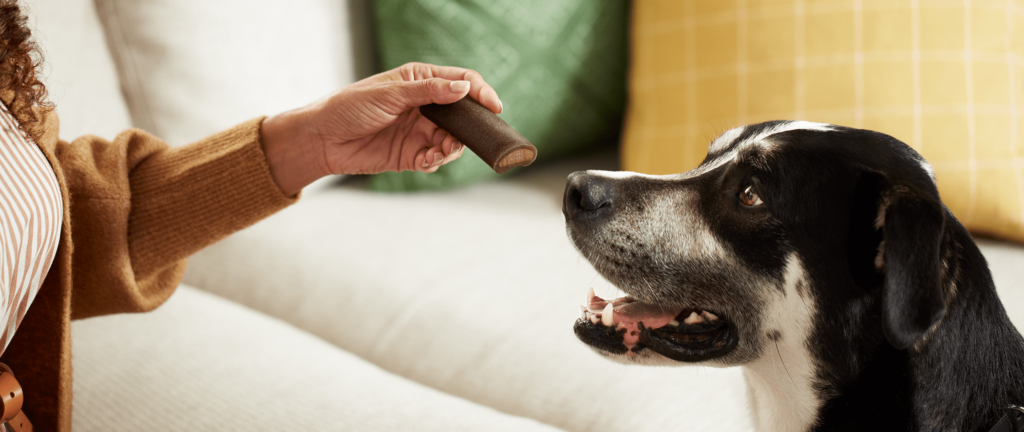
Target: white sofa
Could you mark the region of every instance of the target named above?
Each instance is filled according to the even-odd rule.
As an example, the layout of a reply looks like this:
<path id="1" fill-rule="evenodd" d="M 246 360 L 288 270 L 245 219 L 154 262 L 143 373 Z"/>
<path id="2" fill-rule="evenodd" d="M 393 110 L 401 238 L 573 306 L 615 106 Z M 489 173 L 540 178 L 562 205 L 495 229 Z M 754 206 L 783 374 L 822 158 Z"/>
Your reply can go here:
<path id="1" fill-rule="evenodd" d="M 251 430 L 255 429 L 404 431 L 553 430 L 579 431 L 750 430 L 742 376 L 738 369 L 626 367 L 603 360 L 575 340 L 571 327 L 588 286 L 607 296 L 612 290 L 574 250 L 565 237 L 560 205 L 565 176 L 576 169 L 615 169 L 615 155 L 605 153 L 538 167 L 516 176 L 451 192 L 388 195 L 366 192 L 356 180 L 327 179 L 308 189 L 298 204 L 193 256 L 183 285 L 168 303 L 153 313 L 95 318 L 74 323 L 74 427 L 76 431 Z M 303 105 L 366 74 L 373 68 L 366 0 L 216 0 L 37 0 L 28 2 L 47 63 L 47 83 L 62 120 L 63 139 L 89 133 L 109 137 L 134 124 L 178 145 L 250 118 Z M 1024 328 L 1024 247 L 985 240 L 981 245 L 992 266 L 1002 298 L 1018 328 Z"/>

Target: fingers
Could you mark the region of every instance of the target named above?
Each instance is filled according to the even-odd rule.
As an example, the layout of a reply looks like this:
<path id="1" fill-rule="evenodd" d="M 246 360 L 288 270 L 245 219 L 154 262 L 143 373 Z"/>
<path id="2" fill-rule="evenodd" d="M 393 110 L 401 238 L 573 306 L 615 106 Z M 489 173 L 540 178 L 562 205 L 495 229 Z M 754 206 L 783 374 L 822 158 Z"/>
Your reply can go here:
<path id="1" fill-rule="evenodd" d="M 438 78 L 450 81 L 468 81 L 470 85 L 469 95 L 494 112 L 500 114 L 503 110 L 503 106 L 496 92 L 476 70 L 447 66 L 440 66 L 423 63 L 408 63 L 395 70 L 403 81 L 413 82 Z M 446 103 L 451 103 L 466 95 L 463 93 L 457 98 Z M 433 103 L 443 103 L 435 101 Z"/>
<path id="2" fill-rule="evenodd" d="M 403 105 L 410 107 L 416 107 L 432 103 L 443 104 L 449 104 L 460 100 L 470 92 L 471 82 L 463 80 L 451 80 L 440 78 L 431 78 L 423 80 L 401 83 L 399 92 Z"/>
<path id="3" fill-rule="evenodd" d="M 414 160 L 415 169 L 426 172 L 434 172 L 441 166 L 457 159 L 461 156 L 466 147 L 449 134 L 438 128 L 433 137 L 433 146 L 422 150 L 417 154 Z"/>
<path id="4" fill-rule="evenodd" d="M 455 137 L 444 130 L 435 126 L 435 130 L 431 139 L 431 144 L 442 149 L 445 155 L 451 154 L 459 149 L 462 145 Z"/>
<path id="5" fill-rule="evenodd" d="M 460 146 L 454 153 L 446 156 L 440 151 L 430 151 L 434 149 L 423 151 L 415 158 L 416 169 L 428 173 L 433 173 L 443 165 L 458 159 L 462 156 L 465 148 L 464 146 Z"/>
<path id="6" fill-rule="evenodd" d="M 466 70 L 462 78 L 471 83 L 470 96 L 494 112 L 499 114 L 503 111 L 503 107 L 499 98 L 495 90 L 484 81 L 483 77 L 477 72 L 473 70 Z"/>

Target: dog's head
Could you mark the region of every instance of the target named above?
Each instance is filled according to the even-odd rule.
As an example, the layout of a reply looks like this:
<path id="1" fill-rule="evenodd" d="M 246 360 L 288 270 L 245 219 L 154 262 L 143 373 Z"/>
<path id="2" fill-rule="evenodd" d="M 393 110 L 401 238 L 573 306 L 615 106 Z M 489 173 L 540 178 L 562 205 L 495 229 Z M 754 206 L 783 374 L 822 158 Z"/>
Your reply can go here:
<path id="1" fill-rule="evenodd" d="M 605 278 L 629 295 L 609 301 L 590 294 L 574 330 L 580 339 L 603 354 L 621 361 L 664 364 L 703 362 L 715 365 L 745 364 L 776 350 L 781 339 L 803 347 L 814 343 L 812 336 L 838 338 L 836 344 L 886 343 L 903 350 L 926 338 L 945 312 L 944 292 L 940 287 L 940 244 L 944 226 L 951 221 L 939 198 L 931 168 L 916 152 L 896 139 L 880 133 L 816 123 L 776 121 L 732 129 L 714 140 L 703 163 L 695 169 L 678 175 L 654 176 L 623 172 L 580 171 L 569 176 L 563 206 L 568 235 L 578 250 Z"/>

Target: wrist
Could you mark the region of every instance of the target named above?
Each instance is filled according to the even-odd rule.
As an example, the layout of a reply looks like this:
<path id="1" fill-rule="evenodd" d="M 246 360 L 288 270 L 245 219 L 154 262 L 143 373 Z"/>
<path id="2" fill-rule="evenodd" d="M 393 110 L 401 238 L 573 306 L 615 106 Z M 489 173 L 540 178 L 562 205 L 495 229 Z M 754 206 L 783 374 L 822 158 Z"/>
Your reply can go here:
<path id="1" fill-rule="evenodd" d="M 307 120 L 308 113 L 306 108 L 300 108 L 265 118 L 261 125 L 261 137 L 265 156 L 272 176 L 277 185 L 286 196 L 294 196 L 305 186 L 330 173 L 326 170 L 322 145 L 316 130 Z"/>

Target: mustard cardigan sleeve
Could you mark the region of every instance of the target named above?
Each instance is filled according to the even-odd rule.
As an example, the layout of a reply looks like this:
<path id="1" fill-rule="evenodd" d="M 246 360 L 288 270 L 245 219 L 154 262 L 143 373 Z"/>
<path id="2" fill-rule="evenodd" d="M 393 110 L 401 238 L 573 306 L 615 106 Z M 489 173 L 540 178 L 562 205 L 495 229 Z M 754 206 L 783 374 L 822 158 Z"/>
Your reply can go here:
<path id="1" fill-rule="evenodd" d="M 260 126 L 263 119 L 259 117 L 187 146 L 172 148 L 151 134 L 135 129 L 124 131 L 111 141 L 89 135 L 70 142 L 57 140 L 54 150 L 70 199 L 71 269 L 71 315 L 75 319 L 113 313 L 149 311 L 162 303 L 173 291 L 183 274 L 186 257 L 232 233 L 248 226 L 293 203 L 297 198 L 284 196 L 272 178 L 260 143 Z"/>

